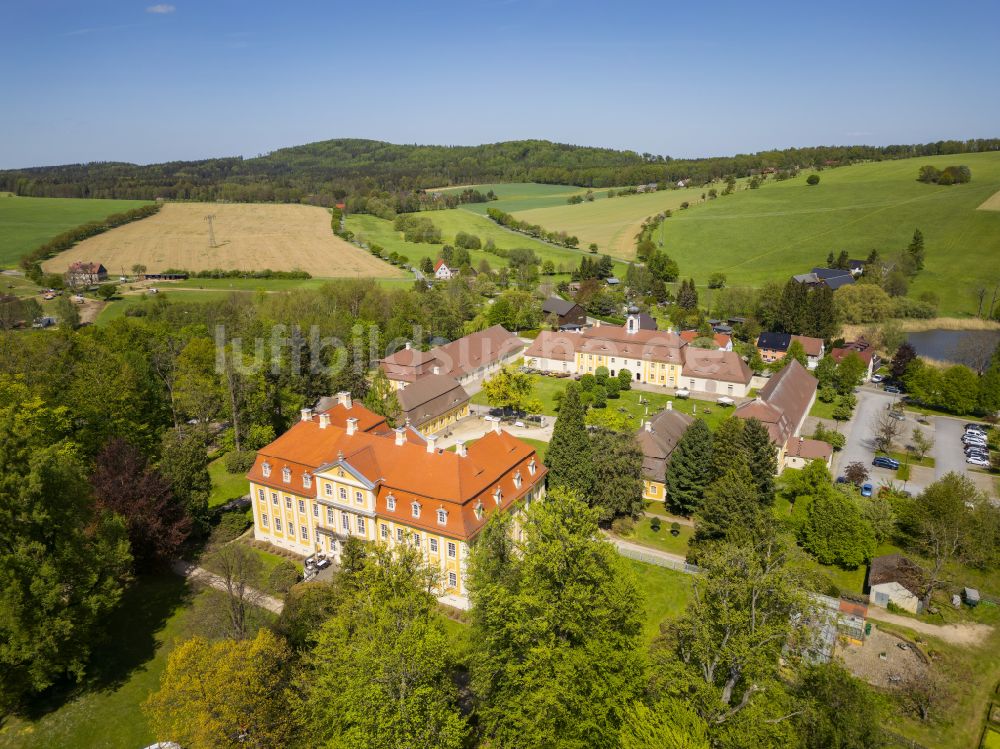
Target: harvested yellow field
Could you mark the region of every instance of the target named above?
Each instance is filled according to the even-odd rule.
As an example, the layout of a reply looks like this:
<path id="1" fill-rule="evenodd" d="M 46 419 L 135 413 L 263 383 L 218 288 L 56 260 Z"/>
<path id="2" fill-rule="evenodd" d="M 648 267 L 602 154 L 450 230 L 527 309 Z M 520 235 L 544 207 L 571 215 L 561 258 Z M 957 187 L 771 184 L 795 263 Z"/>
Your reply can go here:
<path id="1" fill-rule="evenodd" d="M 516 211 L 512 214 L 517 218 L 541 226 L 550 231 L 564 231 L 579 238 L 581 248 L 585 248 L 591 243 L 596 243 L 602 253 L 625 259 L 635 258 L 635 237 L 646 218 L 667 209 L 677 212 L 684 201 L 693 205 L 700 202 L 703 189 L 691 188 L 611 198 L 602 198 L 588 202 Z"/>
<path id="2" fill-rule="evenodd" d="M 100 262 L 113 277 L 136 264 L 144 264 L 150 273 L 176 268 L 191 271 L 219 269 L 228 270 L 303 270 L 315 277 L 389 277 L 402 275 L 401 271 L 332 234 L 330 212 L 320 207 L 289 204 L 166 203 L 156 215 L 112 230 L 84 241 L 44 263 L 44 271 L 62 273 L 74 261 Z M 210 246 L 208 215 L 214 232 L 215 246 Z"/>
<path id="3" fill-rule="evenodd" d="M 983 203 L 978 206 L 977 210 L 996 211 L 1000 211 L 1000 190 L 986 199 Z"/>

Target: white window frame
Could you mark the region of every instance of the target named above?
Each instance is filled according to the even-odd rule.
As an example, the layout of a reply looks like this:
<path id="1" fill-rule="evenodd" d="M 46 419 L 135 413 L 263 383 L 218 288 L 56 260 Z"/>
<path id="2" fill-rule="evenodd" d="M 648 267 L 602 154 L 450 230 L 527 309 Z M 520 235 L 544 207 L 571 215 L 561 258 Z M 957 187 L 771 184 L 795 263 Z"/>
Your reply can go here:
<path id="1" fill-rule="evenodd" d="M 336 520 L 335 515 L 333 508 L 327 507 L 327 523 L 332 526 L 336 526 L 335 525 Z"/>
<path id="2" fill-rule="evenodd" d="M 292 509 L 292 502 L 291 498 L 286 496 L 285 499 L 285 503 L 286 509 Z"/>
<path id="3" fill-rule="evenodd" d="M 453 588 L 457 587 L 457 574 L 453 571 L 449 571 L 448 574 L 449 587 Z"/>
<path id="4" fill-rule="evenodd" d="M 340 500 L 346 502 L 348 498 L 347 495 L 347 490 L 343 487 L 339 487 L 339 496 Z"/>
<path id="5" fill-rule="evenodd" d="M 448 512 L 443 509 L 438 509 L 436 515 L 437 513 L 437 520 L 438 524 L 443 525 L 447 523 Z"/>
<path id="6" fill-rule="evenodd" d="M 283 482 L 290 484 L 292 475 L 291 469 L 284 467 L 282 473 L 282 478 Z"/>
<path id="7" fill-rule="evenodd" d="M 319 508 L 318 504 L 312 504 L 313 514 L 314 517 L 318 518 L 320 517 Z"/>
<path id="8" fill-rule="evenodd" d="M 304 540 L 309 540 L 308 526 L 302 524 L 300 527 L 301 538 Z"/>
<path id="9" fill-rule="evenodd" d="M 522 477 L 519 471 L 513 477 L 514 484 L 516 489 L 520 489 L 522 484 Z"/>
<path id="10" fill-rule="evenodd" d="M 348 533 L 350 533 L 350 516 L 346 513 L 342 513 L 341 519 L 341 523 L 342 529 Z"/>
<path id="11" fill-rule="evenodd" d="M 499 506 L 501 503 L 503 496 L 502 491 L 499 486 L 495 490 L 493 494 L 494 502 Z"/>
<path id="12" fill-rule="evenodd" d="M 416 519 L 420 519 L 421 510 L 421 506 L 419 502 L 414 501 L 411 505 L 411 516 Z"/>
<path id="13" fill-rule="evenodd" d="M 388 524 L 382 523 L 380 526 L 380 534 L 382 539 L 388 540 L 390 536 Z"/>
<path id="14" fill-rule="evenodd" d="M 537 466 L 536 462 L 533 457 L 529 464 L 528 468 L 530 476 L 534 476 L 537 470 Z"/>
<path id="15" fill-rule="evenodd" d="M 457 546 L 455 542 L 449 541 L 447 544 L 447 553 L 448 557 L 453 559 L 457 557 Z"/>
<path id="16" fill-rule="evenodd" d="M 271 465 L 266 460 L 262 465 L 262 474 L 265 478 L 269 478 L 271 474 Z"/>
<path id="17" fill-rule="evenodd" d="M 422 540 L 420 532 L 413 532 L 411 536 L 411 540 L 414 546 L 418 548 L 422 546 Z"/>
<path id="18" fill-rule="evenodd" d="M 278 507 L 279 503 L 279 498 L 277 493 L 275 492 L 271 492 L 272 504 Z"/>
<path id="19" fill-rule="evenodd" d="M 396 534 L 397 542 L 402 543 L 405 538 L 405 531 L 401 528 L 396 528 Z"/>
<path id="20" fill-rule="evenodd" d="M 389 494 L 386 499 L 387 507 L 387 511 L 395 511 L 396 507 L 396 499 L 393 494 Z"/>
<path id="21" fill-rule="evenodd" d="M 304 500 L 300 499 L 298 501 L 298 506 L 299 512 L 304 513 L 305 511 L 305 504 Z"/>
<path id="22" fill-rule="evenodd" d="M 266 528 L 269 527 L 268 520 L 268 516 L 266 513 L 262 513 L 261 516 L 261 525 Z"/>
<path id="23" fill-rule="evenodd" d="M 329 497 L 333 497 L 333 485 L 329 483 L 325 483 L 325 495 Z"/>
<path id="24" fill-rule="evenodd" d="M 355 500 L 357 504 L 364 504 L 364 496 L 362 491 L 355 491 Z"/>
<path id="25" fill-rule="evenodd" d="M 311 488 L 312 478 L 310 474 L 304 472 L 303 477 L 303 484 L 304 488 Z"/>
<path id="26" fill-rule="evenodd" d="M 282 525 L 280 517 L 275 516 L 274 521 L 274 530 L 280 533 L 282 530 Z"/>
<path id="27" fill-rule="evenodd" d="M 438 539 L 431 537 L 429 539 L 429 548 L 430 552 L 437 554 L 438 552 Z"/>
<path id="28" fill-rule="evenodd" d="M 365 518 L 358 515 L 356 524 L 357 532 L 362 535 L 366 535 L 366 529 Z"/>

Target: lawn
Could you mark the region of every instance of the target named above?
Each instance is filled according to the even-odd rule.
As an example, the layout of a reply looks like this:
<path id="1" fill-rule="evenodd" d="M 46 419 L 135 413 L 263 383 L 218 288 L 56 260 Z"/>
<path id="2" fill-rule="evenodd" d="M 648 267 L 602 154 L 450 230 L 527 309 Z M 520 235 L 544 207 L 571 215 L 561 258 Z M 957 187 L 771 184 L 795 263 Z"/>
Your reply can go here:
<path id="1" fill-rule="evenodd" d="M 666 251 L 679 263 L 682 274 L 702 286 L 712 272 L 725 272 L 731 284 L 758 285 L 770 280 L 783 282 L 791 274 L 804 272 L 823 261 L 830 251 L 847 250 L 852 257 L 865 258 L 873 247 L 886 255 L 908 244 L 915 228 L 921 228 L 926 244 L 926 267 L 912 283 L 911 294 L 934 290 L 941 298 L 941 315 L 974 314 L 977 300 L 968 291 L 982 279 L 983 269 L 993 267 L 1000 250 L 1000 212 L 975 209 L 1000 188 L 1000 153 L 990 152 L 867 163 L 821 171 L 821 184 L 807 187 L 804 175 L 782 182 L 767 181 L 759 190 L 747 190 L 679 212 L 665 222 Z M 942 167 L 952 164 L 967 164 L 972 172 L 972 183 L 948 187 L 917 183 L 917 171 L 924 163 Z"/>
<path id="2" fill-rule="evenodd" d="M 249 484 L 244 474 L 230 474 L 225 467 L 225 457 L 221 456 L 210 463 L 208 469 L 212 485 L 211 493 L 209 499 L 209 506 L 213 507 L 221 505 L 232 499 L 244 496 L 249 492 Z"/>
<path id="3" fill-rule="evenodd" d="M 9 196 L 0 198 L 0 268 L 15 267 L 22 256 L 64 231 L 73 227 L 148 204 L 149 201 L 60 198 L 39 198 Z M 109 273 L 117 270 L 109 268 Z"/>
<path id="4" fill-rule="evenodd" d="M 682 613 L 690 598 L 693 579 L 690 575 L 663 567 L 652 565 L 625 558 L 625 563 L 633 570 L 640 588 L 645 596 L 645 620 L 644 631 L 647 639 L 651 641 L 659 632 L 660 623 L 667 619 L 675 618 Z"/>
<path id="5" fill-rule="evenodd" d="M 674 536 L 670 531 L 671 522 L 661 519 L 660 531 L 654 531 L 651 525 L 652 517 L 647 516 L 640 519 L 637 523 L 634 532 L 627 536 L 628 540 L 666 552 L 686 557 L 689 541 L 694 531 L 693 527 L 686 525 L 680 525 L 678 535 Z"/>
<path id="6" fill-rule="evenodd" d="M 933 468 L 935 465 L 935 460 L 932 456 L 926 455 L 918 461 L 915 455 L 911 455 L 905 452 L 893 451 L 887 453 L 879 451 L 874 454 L 877 456 L 887 456 L 899 461 L 902 464 L 908 464 L 912 466 L 919 466 Z"/>
<path id="7" fill-rule="evenodd" d="M 838 398 L 828 404 L 817 397 L 809 413 L 810 416 L 832 420 L 834 411 L 838 405 Z"/>
<path id="8" fill-rule="evenodd" d="M 532 446 L 536 451 L 539 460 L 544 461 L 545 456 L 550 443 L 543 441 L 525 438 L 521 437 L 520 440 Z"/>
<path id="9" fill-rule="evenodd" d="M 691 399 L 678 399 L 666 393 L 653 393 L 635 390 L 621 391 L 619 399 L 608 399 L 606 410 L 623 415 L 632 429 L 639 430 L 642 421 L 654 415 L 666 407 L 667 402 L 672 401 L 675 410 L 703 418 L 712 430 L 732 411 L 713 403 Z M 543 375 L 531 375 L 533 382 L 533 396 L 542 403 L 541 413 L 547 415 L 556 415 L 555 396 L 563 391 L 570 380 Z M 481 391 L 472 396 L 471 403 L 479 405 L 488 405 L 485 393 Z M 591 409 L 592 413 L 599 409 Z"/>
<path id="10" fill-rule="evenodd" d="M 135 749 L 151 744 L 154 738 L 139 707 L 151 692 L 156 690 L 168 656 L 177 638 L 183 636 L 183 623 L 194 596 L 180 576 L 167 576 L 140 578 L 126 594 L 120 607 L 108 620 L 109 638 L 107 644 L 95 652 L 87 680 L 75 693 L 38 701 L 33 707 L 34 715 L 8 718 L 0 731 L 0 747 L 14 749 L 91 749 Z"/>

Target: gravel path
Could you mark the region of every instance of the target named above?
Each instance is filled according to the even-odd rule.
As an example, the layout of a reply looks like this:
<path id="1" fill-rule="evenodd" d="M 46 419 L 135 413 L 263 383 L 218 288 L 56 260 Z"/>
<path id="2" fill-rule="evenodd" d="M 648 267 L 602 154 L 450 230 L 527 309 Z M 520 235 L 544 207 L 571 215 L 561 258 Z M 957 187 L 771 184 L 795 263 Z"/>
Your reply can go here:
<path id="1" fill-rule="evenodd" d="M 986 640 L 992 631 L 992 626 L 976 623 L 970 623 L 938 625 L 891 613 L 876 606 L 870 606 L 868 610 L 868 618 L 903 627 L 961 646 L 978 646 Z"/>

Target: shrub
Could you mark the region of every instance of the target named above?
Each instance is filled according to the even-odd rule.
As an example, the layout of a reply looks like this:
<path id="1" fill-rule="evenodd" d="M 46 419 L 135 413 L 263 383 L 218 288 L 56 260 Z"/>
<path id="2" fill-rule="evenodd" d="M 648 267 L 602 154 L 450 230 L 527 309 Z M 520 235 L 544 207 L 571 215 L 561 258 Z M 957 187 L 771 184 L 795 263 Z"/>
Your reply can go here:
<path id="1" fill-rule="evenodd" d="M 596 408 L 602 408 L 606 407 L 607 392 L 603 386 L 596 385 L 592 391 L 593 399 L 593 406 Z"/>
<path id="2" fill-rule="evenodd" d="M 675 521 L 671 523 L 671 527 L 670 531 L 671 535 L 675 536 L 675 537 L 680 535 L 681 527 L 679 523 Z"/>
<path id="3" fill-rule="evenodd" d="M 292 586 L 298 582 L 299 578 L 298 568 L 295 564 L 288 560 L 283 560 L 273 568 L 268 576 L 267 585 L 268 590 L 273 593 L 279 595 L 284 596 Z"/>
<path id="4" fill-rule="evenodd" d="M 617 373 L 617 377 L 620 391 L 621 390 L 627 391 L 631 389 L 632 373 L 629 369 L 623 368 Z"/>
<path id="5" fill-rule="evenodd" d="M 807 177 L 806 181 L 807 185 L 813 186 L 818 184 L 820 181 L 820 176 L 816 174 L 812 174 Z"/>
<path id="6" fill-rule="evenodd" d="M 615 378 L 610 378 L 605 382 L 604 386 L 606 393 L 608 399 L 615 399 L 619 398 L 620 385 L 618 380 Z"/>
<path id="7" fill-rule="evenodd" d="M 221 513 L 218 523 L 212 531 L 211 540 L 212 545 L 224 544 L 234 540 L 243 534 L 252 524 L 252 517 L 248 517 L 248 512 L 240 510 L 235 510 Z"/>
<path id="8" fill-rule="evenodd" d="M 252 467 L 256 457 L 256 452 L 247 450 L 237 451 L 228 452 L 224 459 L 224 465 L 228 473 L 236 474 L 247 473 Z"/>
<path id="9" fill-rule="evenodd" d="M 619 517 L 612 522 L 612 529 L 616 534 L 625 536 L 630 535 L 634 530 L 635 524 L 631 517 Z"/>
<path id="10" fill-rule="evenodd" d="M 661 525 L 661 521 L 659 517 L 655 516 L 650 520 L 650 526 L 651 530 L 655 532 L 659 532 Z"/>

